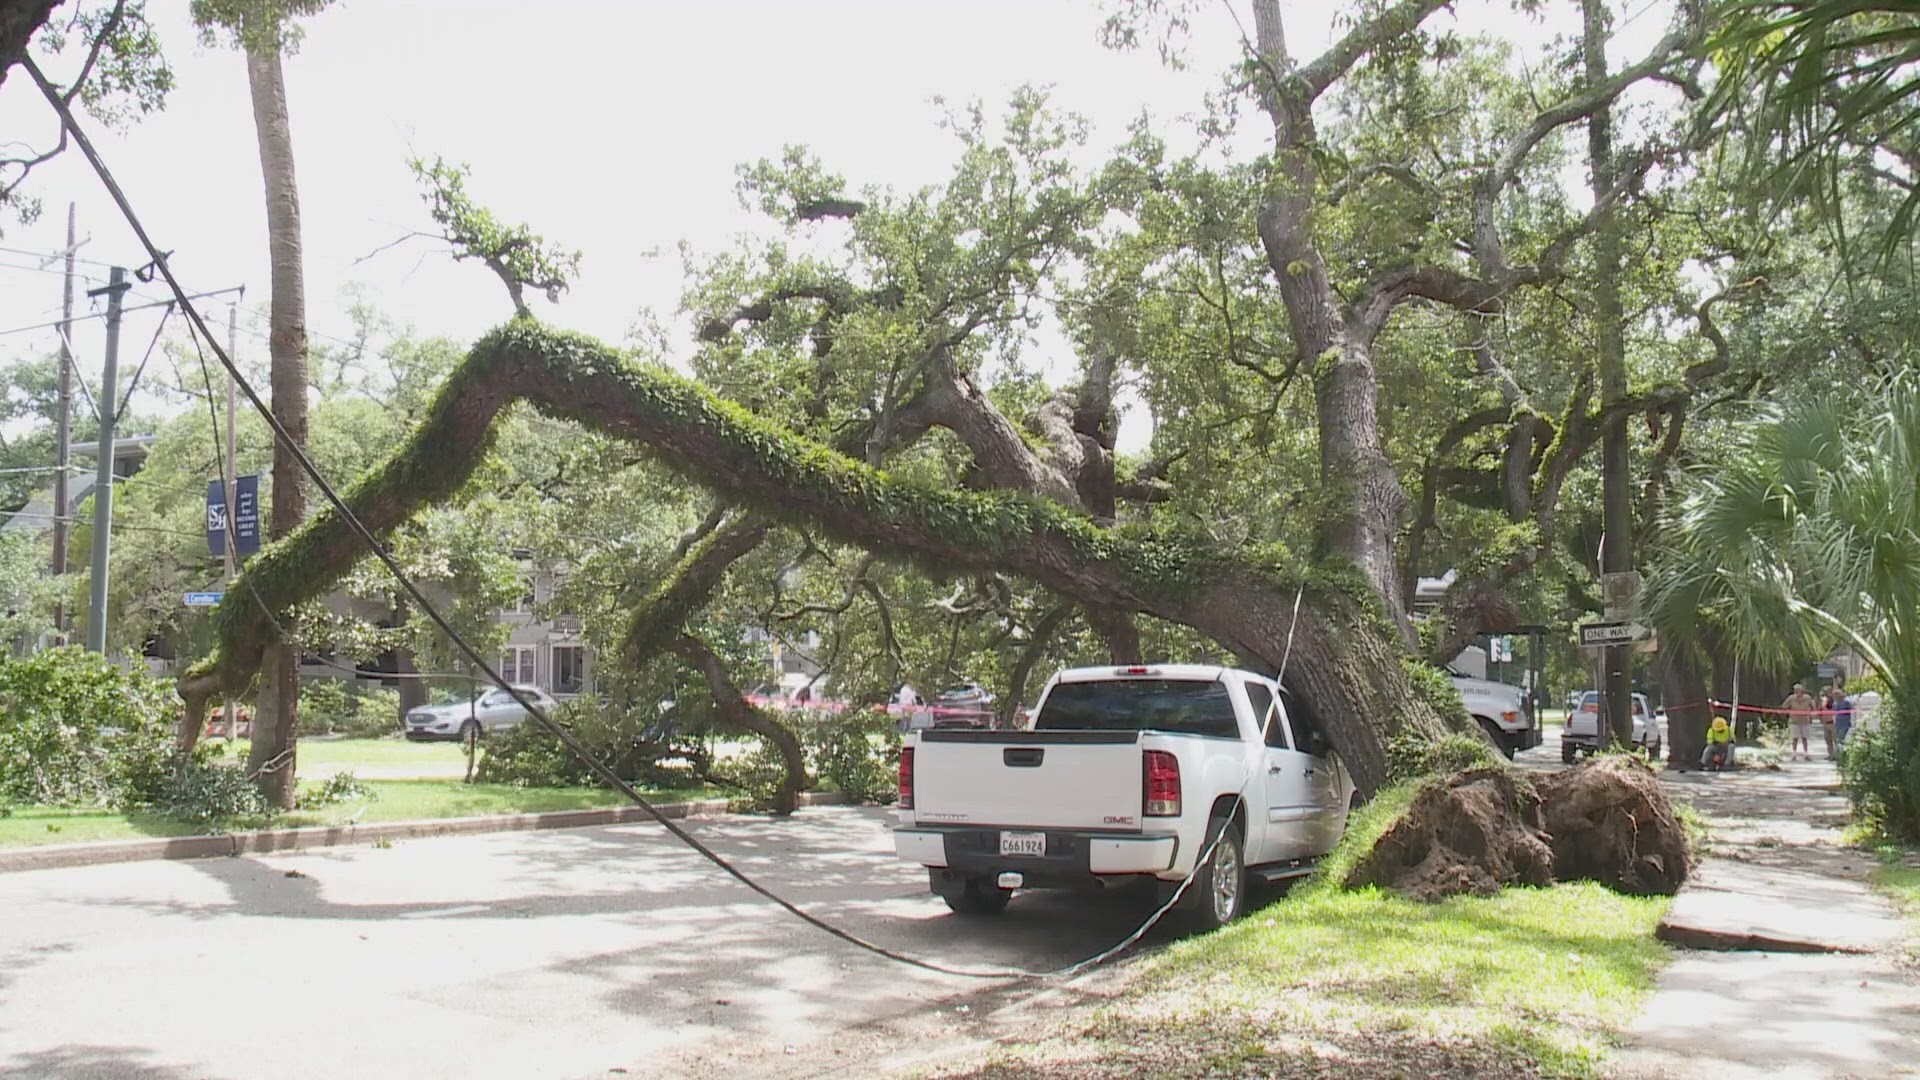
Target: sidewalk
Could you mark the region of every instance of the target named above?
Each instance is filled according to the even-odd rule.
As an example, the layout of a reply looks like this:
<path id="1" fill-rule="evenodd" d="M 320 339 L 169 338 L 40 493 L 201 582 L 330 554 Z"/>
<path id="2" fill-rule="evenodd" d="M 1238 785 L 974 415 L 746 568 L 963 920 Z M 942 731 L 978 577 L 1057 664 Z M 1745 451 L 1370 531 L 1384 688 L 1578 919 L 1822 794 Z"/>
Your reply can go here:
<path id="1" fill-rule="evenodd" d="M 1621 1080 L 1734 1080 L 1745 1077 L 1920 1077 L 1920 975 L 1913 963 L 1911 926 L 1866 883 L 1874 861 L 1842 843 L 1849 812 L 1830 762 L 1785 762 L 1779 771 L 1751 770 L 1725 774 L 1662 774 L 1674 798 L 1689 800 L 1713 828 L 1711 851 L 1662 921 L 1659 935 L 1684 950 L 1662 974 L 1640 1020 L 1630 1030 L 1610 1072 Z"/>

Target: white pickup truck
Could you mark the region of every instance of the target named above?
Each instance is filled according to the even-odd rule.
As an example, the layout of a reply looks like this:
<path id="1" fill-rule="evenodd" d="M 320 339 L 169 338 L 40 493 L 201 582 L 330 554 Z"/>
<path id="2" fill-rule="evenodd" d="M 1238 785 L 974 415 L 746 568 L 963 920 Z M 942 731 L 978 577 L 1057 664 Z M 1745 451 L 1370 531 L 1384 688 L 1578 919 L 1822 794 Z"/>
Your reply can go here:
<path id="1" fill-rule="evenodd" d="M 1541 724 L 1527 692 L 1520 687 L 1476 677 L 1449 666 L 1446 670 L 1469 713 L 1506 757 L 1511 758 L 1518 752 L 1540 746 L 1543 738 Z"/>
<path id="2" fill-rule="evenodd" d="M 1193 665 L 1075 668 L 1055 675 L 1042 692 L 1030 731 L 921 730 L 910 735 L 902 751 L 895 842 L 900 858 L 927 866 L 931 889 L 961 914 L 998 914 L 1016 889 L 1154 886 L 1170 897 L 1214 836 L 1225 832 L 1182 899 L 1183 914 L 1202 929 L 1221 925 L 1243 913 L 1249 881 L 1276 882 L 1310 873 L 1313 861 L 1333 848 L 1356 801 L 1353 784 L 1305 709 L 1288 699 L 1273 680 L 1246 671 Z"/>

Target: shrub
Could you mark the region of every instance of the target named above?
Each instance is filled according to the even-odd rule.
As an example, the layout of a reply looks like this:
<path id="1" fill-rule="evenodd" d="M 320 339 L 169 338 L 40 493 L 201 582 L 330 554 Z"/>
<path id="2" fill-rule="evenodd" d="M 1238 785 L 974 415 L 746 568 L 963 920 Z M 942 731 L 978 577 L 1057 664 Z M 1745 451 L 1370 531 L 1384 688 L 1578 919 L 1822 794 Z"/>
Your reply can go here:
<path id="1" fill-rule="evenodd" d="M 262 797 L 259 789 L 243 768 L 222 765 L 197 757 L 182 763 L 180 768 L 170 771 L 167 780 L 153 802 L 155 808 L 180 819 L 205 827 L 229 823 L 238 818 L 268 818 L 275 810 Z"/>
<path id="2" fill-rule="evenodd" d="M 171 772 L 172 732 L 180 707 L 171 687 L 140 672 L 122 671 L 95 654 L 72 647 L 48 650 L 20 659 L 0 659 L 0 804 L 23 802 L 62 806 L 120 805 L 150 801 Z"/>
<path id="3" fill-rule="evenodd" d="M 312 809 L 352 801 L 369 801 L 377 798 L 377 792 L 350 772 L 338 772 L 318 785 L 299 794 L 298 805 L 301 809 Z"/>
<path id="4" fill-rule="evenodd" d="M 802 730 L 810 771 L 821 781 L 857 802 L 889 804 L 897 797 L 898 764 L 901 741 L 895 722 L 881 709 L 861 709 L 830 717 Z"/>
<path id="5" fill-rule="evenodd" d="M 1397 783 L 1433 776 L 1448 775 L 1471 768 L 1507 765 L 1487 741 L 1480 736 L 1454 733 L 1435 741 L 1409 735 L 1396 736 L 1387 744 L 1389 782 Z"/>
<path id="6" fill-rule="evenodd" d="M 1854 811 L 1862 823 L 1890 837 L 1905 841 L 1920 840 L 1920 694 L 1908 693 L 1882 705 L 1877 730 L 1854 729 L 1847 740 L 1840 764 L 1841 777 Z"/>
<path id="7" fill-rule="evenodd" d="M 712 756 L 703 736 L 677 730 L 670 715 L 655 709 L 623 708 L 598 698 L 582 697 L 564 703 L 553 717 L 624 780 L 638 785 L 662 787 L 685 786 L 699 782 L 706 773 Z M 554 736 L 536 722 L 529 721 L 485 740 L 475 778 L 479 781 L 529 787 L 597 786 L 600 780 Z"/>
<path id="8" fill-rule="evenodd" d="M 749 747 L 747 753 L 715 760 L 709 771 L 708 778 L 728 789 L 729 810 L 739 813 L 756 813 L 771 810 L 787 775 L 785 758 L 772 742 L 755 734 L 746 737 Z"/>
<path id="9" fill-rule="evenodd" d="M 358 738 L 399 734 L 399 694 L 388 690 L 377 690 L 363 694 L 354 694 L 345 679 L 315 679 L 303 685 L 298 708 L 298 722 L 302 735 L 335 734 Z"/>

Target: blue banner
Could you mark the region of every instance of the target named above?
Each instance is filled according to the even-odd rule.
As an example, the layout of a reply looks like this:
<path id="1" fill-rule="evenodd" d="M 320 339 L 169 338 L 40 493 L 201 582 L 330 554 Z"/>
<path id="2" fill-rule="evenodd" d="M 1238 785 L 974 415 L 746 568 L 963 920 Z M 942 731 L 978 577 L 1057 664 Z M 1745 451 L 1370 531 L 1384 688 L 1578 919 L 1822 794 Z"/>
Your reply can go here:
<path id="1" fill-rule="evenodd" d="M 247 555 L 257 552 L 261 545 L 258 499 L 258 475 L 239 476 L 235 483 L 234 517 L 236 554 Z"/>
<path id="2" fill-rule="evenodd" d="M 208 481 L 206 511 L 206 534 L 210 554 L 214 556 L 224 556 L 226 549 L 226 508 L 222 481 Z"/>

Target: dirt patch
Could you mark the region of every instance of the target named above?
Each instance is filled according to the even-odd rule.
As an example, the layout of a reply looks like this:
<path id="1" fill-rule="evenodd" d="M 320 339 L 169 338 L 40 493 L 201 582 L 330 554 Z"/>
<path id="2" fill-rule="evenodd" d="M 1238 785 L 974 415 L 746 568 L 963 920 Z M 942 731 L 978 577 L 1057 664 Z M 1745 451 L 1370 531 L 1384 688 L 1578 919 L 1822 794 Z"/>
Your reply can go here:
<path id="1" fill-rule="evenodd" d="M 1620 892 L 1635 895 L 1673 895 L 1693 868 L 1686 835 L 1656 774 L 1640 759 L 1624 756 L 1604 756 L 1538 779 L 1537 787 L 1544 804 L 1544 828 L 1551 838 L 1554 877 L 1560 881 L 1593 880 Z"/>
<path id="2" fill-rule="evenodd" d="M 1544 830 L 1541 797 L 1524 776 L 1508 768 L 1473 769 L 1427 785 L 1347 877 L 1347 887 L 1379 886 L 1431 901 L 1459 894 L 1490 895 L 1509 885 L 1551 886 L 1554 879 L 1554 854 Z"/>

